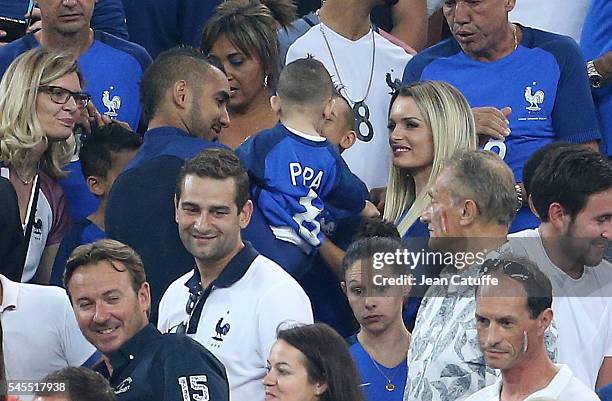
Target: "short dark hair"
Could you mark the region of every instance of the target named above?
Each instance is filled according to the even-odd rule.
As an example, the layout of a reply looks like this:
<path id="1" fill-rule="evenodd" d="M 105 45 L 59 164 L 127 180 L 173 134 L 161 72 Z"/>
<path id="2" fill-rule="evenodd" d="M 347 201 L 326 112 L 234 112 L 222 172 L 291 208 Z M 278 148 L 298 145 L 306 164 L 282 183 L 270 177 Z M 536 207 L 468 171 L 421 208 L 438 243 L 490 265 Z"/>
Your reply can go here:
<path id="1" fill-rule="evenodd" d="M 51 396 L 64 393 L 68 394 L 71 401 L 116 401 L 115 394 L 108 381 L 100 374 L 92 370 L 82 367 L 67 367 L 49 374 L 41 381 L 46 382 L 58 382 L 65 385 L 67 391 L 53 391 L 49 390 L 35 391 L 34 397 L 42 397 Z"/>
<path id="2" fill-rule="evenodd" d="M 320 395 L 319 401 L 364 401 L 359 385 L 360 381 L 358 372 L 344 339 L 328 325 L 321 323 L 302 325 L 279 331 L 276 337 L 297 349 L 304 355 L 304 363 L 307 373 L 309 383 L 322 381 L 327 383 L 327 390 Z"/>
<path id="3" fill-rule="evenodd" d="M 548 210 L 551 204 L 557 202 L 562 205 L 566 212 L 573 217 L 583 210 L 590 196 L 612 188 L 612 164 L 606 157 L 599 153 L 579 145 L 575 145 L 557 149 L 548 153 L 535 170 L 531 183 L 531 195 L 533 204 L 542 222 L 549 222 Z"/>
<path id="4" fill-rule="evenodd" d="M 343 278 L 349 269 L 357 262 L 368 261 L 373 259 L 375 254 L 395 254 L 397 250 L 402 250 L 402 245 L 400 239 L 393 237 L 388 237 L 374 236 L 359 239 L 350 245 L 346 252 L 341 264 Z M 396 274 L 401 275 L 407 273 L 406 265 L 400 264 L 394 258 L 394 263 L 387 266 L 391 267 Z"/>
<path id="5" fill-rule="evenodd" d="M 102 261 L 106 261 L 110 263 L 115 270 L 120 272 L 127 271 L 129 273 L 133 289 L 137 293 L 146 281 L 146 276 L 143 263 L 141 257 L 129 246 L 115 240 L 109 239 L 103 239 L 92 243 L 78 246 L 71 254 L 67 261 L 64 276 L 64 285 L 68 290 L 68 285 L 74 273 L 79 267 L 98 263 Z M 120 262 L 125 266 L 125 270 L 120 269 L 114 262 Z"/>
<path id="6" fill-rule="evenodd" d="M 359 225 L 357 232 L 357 238 L 359 239 L 373 237 L 385 237 L 397 239 L 402 239 L 398 231 L 396 226 L 392 223 L 388 221 L 384 220 L 380 218 L 364 218 Z"/>
<path id="7" fill-rule="evenodd" d="M 498 258 L 485 260 L 481 268 L 481 272 L 487 275 L 498 274 L 502 274 L 512 279 L 521 284 L 527 295 L 527 306 L 532 319 L 536 318 L 545 310 L 552 307 L 552 285 L 549 279 L 531 260 L 509 254 L 503 254 Z M 476 296 L 480 287 L 480 286 L 476 288 Z"/>
<path id="8" fill-rule="evenodd" d="M 79 157 L 83 174 L 85 177 L 94 176 L 105 178 L 108 172 L 112 167 L 112 153 L 130 150 L 137 150 L 142 144 L 142 138 L 138 134 L 115 122 L 97 128 L 83 139 Z"/>
<path id="9" fill-rule="evenodd" d="M 258 58 L 264 67 L 264 73 L 269 76 L 269 84 L 272 88 L 278 80 L 280 60 L 280 49 L 277 31 L 277 18 L 281 19 L 281 25 L 287 25 L 295 18 L 295 7 L 291 1 L 284 0 L 265 4 L 250 1 L 245 3 L 237 1 L 229 1 L 223 2 L 217 7 L 214 15 L 209 19 L 204 27 L 201 39 L 200 49 L 205 53 L 209 53 L 217 40 L 224 34 L 230 43 L 250 58 Z"/>
<path id="10" fill-rule="evenodd" d="M 545 157 L 546 155 L 555 150 L 561 148 L 575 146 L 575 144 L 563 141 L 554 141 L 540 148 L 531 155 L 523 167 L 522 174 L 522 180 L 525 191 L 524 197 L 531 195 L 531 181 L 536 169 Z"/>
<path id="11" fill-rule="evenodd" d="M 210 68 L 216 68 L 224 72 L 223 66 L 219 60 L 215 57 L 205 55 L 199 50 L 189 47 L 176 47 L 159 54 L 155 60 L 145 71 L 141 79 L 140 86 L 140 100 L 143 107 L 143 112 L 147 120 L 150 120 L 156 113 L 168 90 L 176 82 L 183 79 L 191 85 L 200 85 L 204 83 Z"/>
<path id="12" fill-rule="evenodd" d="M 324 65 L 319 61 L 309 56 L 310 57 L 298 59 L 286 65 L 281 72 L 277 88 L 277 93 L 284 103 L 291 105 L 304 106 L 312 106 L 321 104 L 333 97 L 334 85 L 328 72 Z"/>
<path id="13" fill-rule="evenodd" d="M 203 178 L 211 178 L 221 180 L 233 177 L 236 191 L 235 200 L 239 214 L 245 204 L 250 197 L 249 190 L 249 179 L 248 174 L 237 155 L 229 149 L 221 148 L 211 148 L 203 151 L 191 159 L 187 160 L 179 173 L 176 184 L 175 193 L 176 198 L 180 200 L 186 175 L 194 175 Z"/>
<path id="14" fill-rule="evenodd" d="M 518 204 L 513 173 L 500 157 L 493 152 L 482 150 L 473 150 L 469 151 L 461 151 L 453 155 L 447 165 L 453 178 L 451 186 L 451 196 L 454 200 L 465 199 L 471 199 L 477 204 L 480 215 L 488 221 L 494 221 L 499 224 L 510 225 L 515 215 Z"/>

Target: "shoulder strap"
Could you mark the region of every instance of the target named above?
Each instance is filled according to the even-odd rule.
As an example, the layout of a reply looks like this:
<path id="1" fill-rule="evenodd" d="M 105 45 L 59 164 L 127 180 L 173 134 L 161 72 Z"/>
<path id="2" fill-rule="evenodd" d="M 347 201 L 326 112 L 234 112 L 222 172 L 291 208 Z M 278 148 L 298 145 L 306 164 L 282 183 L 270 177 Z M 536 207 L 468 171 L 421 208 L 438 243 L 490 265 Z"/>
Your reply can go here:
<path id="1" fill-rule="evenodd" d="M 40 181 L 39 183 L 40 176 L 38 173 L 34 180 L 34 193 L 26 215 L 28 216 L 28 219 L 25 231 L 24 240 L 24 250 L 22 258 L 21 269 L 21 273 L 17 276 L 22 277 L 28 251 L 33 228 L 36 216 L 37 204 L 39 196 L 40 188 Z"/>

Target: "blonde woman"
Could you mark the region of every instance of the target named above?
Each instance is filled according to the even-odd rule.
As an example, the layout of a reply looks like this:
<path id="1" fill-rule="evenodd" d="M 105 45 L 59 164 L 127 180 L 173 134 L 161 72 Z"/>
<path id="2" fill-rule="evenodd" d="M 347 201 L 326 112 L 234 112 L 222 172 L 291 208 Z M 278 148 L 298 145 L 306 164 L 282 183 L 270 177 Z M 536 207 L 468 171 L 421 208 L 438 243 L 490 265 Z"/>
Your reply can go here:
<path id="1" fill-rule="evenodd" d="M 457 150 L 476 149 L 477 143 L 473 114 L 467 101 L 461 93 L 451 85 L 442 82 L 424 81 L 400 89 L 392 95 L 389 117 L 389 142 L 392 153 L 392 159 L 385 201 L 384 219 L 395 222 L 402 237 L 421 236 L 428 236 L 427 227 L 418 221 L 422 211 L 428 202 L 427 189 L 435 180 L 445 163 Z"/>
<path id="2" fill-rule="evenodd" d="M 76 119 L 89 100 L 89 96 L 81 91 L 82 78 L 72 56 L 50 52 L 42 48 L 37 48 L 21 55 L 9 66 L 0 83 L 0 174 L 11 182 L 17 195 L 21 222 L 26 238 L 26 251 L 21 282 L 48 283 L 51 267 L 61 240 L 69 225 L 67 206 L 61 189 L 55 180 L 67 175 L 62 169 L 68 162 L 74 151 L 74 141 L 72 134 Z"/>

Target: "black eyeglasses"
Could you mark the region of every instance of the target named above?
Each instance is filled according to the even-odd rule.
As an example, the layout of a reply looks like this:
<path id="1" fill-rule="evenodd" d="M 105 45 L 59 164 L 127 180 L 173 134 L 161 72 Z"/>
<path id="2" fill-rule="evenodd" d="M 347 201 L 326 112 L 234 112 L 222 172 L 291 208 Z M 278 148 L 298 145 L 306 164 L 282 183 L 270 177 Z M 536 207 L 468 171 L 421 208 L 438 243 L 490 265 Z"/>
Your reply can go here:
<path id="1" fill-rule="evenodd" d="M 73 92 L 67 89 L 61 87 L 49 85 L 41 85 L 39 89 L 49 94 L 51 99 L 54 103 L 61 104 L 66 104 L 71 96 L 79 108 L 80 107 L 85 108 L 88 104 L 91 99 L 90 95 L 86 93 L 82 92 Z"/>
<path id="2" fill-rule="evenodd" d="M 483 264 L 480 270 L 481 275 L 497 271 L 501 271 L 505 275 L 509 277 L 517 280 L 526 281 L 533 279 L 531 272 L 524 266 L 518 262 L 502 260 L 498 259 L 487 259 Z"/>

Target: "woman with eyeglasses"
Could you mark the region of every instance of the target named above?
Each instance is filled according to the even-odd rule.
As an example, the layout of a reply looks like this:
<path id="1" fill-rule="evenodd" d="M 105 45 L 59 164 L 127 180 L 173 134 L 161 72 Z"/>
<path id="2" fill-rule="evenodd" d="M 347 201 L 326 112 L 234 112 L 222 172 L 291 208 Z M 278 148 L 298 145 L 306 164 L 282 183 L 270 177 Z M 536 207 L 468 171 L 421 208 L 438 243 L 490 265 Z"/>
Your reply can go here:
<path id="1" fill-rule="evenodd" d="M 357 370 L 343 338 L 330 327 L 321 323 L 316 323 L 309 325 L 302 325 L 280 330 L 277 335 L 277 340 L 272 347 L 268 359 L 268 372 L 263 380 L 266 401 L 363 401 Z"/>
<path id="2" fill-rule="evenodd" d="M 73 127 L 89 101 L 89 96 L 81 91 L 82 77 L 72 56 L 48 51 L 40 47 L 23 54 L 13 61 L 0 81 L 0 174 L 11 182 L 17 195 L 20 217 L 26 243 L 21 282 L 47 283 L 52 265 L 60 243 L 69 225 L 69 217 L 64 195 L 56 180 L 67 175 L 63 169 L 74 153 Z"/>

